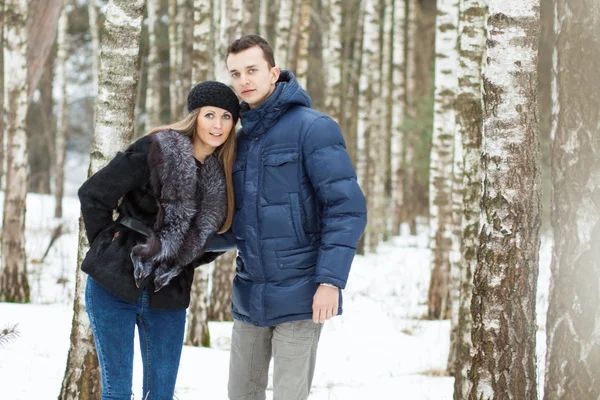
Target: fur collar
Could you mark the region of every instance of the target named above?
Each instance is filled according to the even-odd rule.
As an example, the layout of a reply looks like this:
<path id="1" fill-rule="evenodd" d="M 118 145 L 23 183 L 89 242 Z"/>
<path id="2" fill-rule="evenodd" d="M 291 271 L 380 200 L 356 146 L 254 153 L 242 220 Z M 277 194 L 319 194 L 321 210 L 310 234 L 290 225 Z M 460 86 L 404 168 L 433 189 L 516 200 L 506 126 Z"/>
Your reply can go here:
<path id="1" fill-rule="evenodd" d="M 145 243 L 136 245 L 132 250 L 131 257 L 134 264 L 134 277 L 139 288 L 154 272 L 154 280 L 155 292 L 163 287 L 185 267 L 202 256 L 209 238 L 217 232 L 225 221 L 227 209 L 227 203 L 225 179 L 223 168 L 215 154 L 208 156 L 200 168 L 196 168 L 196 162 L 193 156 L 193 146 L 190 138 L 171 130 L 165 130 L 155 134 L 151 143 L 148 159 L 151 173 L 150 182 L 160 206 L 152 236 Z"/>

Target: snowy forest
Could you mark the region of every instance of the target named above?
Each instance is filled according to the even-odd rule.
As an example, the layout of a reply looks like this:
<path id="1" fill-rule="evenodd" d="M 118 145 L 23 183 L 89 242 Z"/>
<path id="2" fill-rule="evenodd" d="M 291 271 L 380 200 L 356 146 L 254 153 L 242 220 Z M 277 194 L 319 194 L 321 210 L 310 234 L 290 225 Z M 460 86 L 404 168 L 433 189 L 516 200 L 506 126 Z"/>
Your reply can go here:
<path id="1" fill-rule="evenodd" d="M 78 268 L 88 248 L 76 192 L 81 183 L 149 129 L 181 119 L 186 113 L 186 95 L 196 83 L 211 79 L 230 84 L 225 58 L 228 45 L 243 34 L 261 34 L 274 49 L 276 65 L 292 72 L 311 97 L 313 106 L 338 122 L 368 205 L 368 227 L 359 243 L 345 295 L 344 314 L 325 324 L 310 399 L 461 399 L 600 400 L 600 2 L 591 0 L 0 0 L 0 201 L 2 208 L 0 283 L 0 399 L 100 399 L 99 367 L 84 300 L 85 274 Z M 178 399 L 225 399 L 231 325 L 231 283 L 235 273 L 234 250 L 196 269 L 176 394 Z M 141 362 L 137 353 L 133 396 L 139 399 Z"/>

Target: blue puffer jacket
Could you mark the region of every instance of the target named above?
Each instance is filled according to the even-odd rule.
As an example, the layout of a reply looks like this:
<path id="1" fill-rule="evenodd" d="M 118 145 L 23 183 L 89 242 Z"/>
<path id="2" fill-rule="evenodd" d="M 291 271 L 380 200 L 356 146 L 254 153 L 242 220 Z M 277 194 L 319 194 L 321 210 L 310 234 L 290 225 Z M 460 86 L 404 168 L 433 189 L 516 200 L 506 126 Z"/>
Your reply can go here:
<path id="1" fill-rule="evenodd" d="M 242 128 L 238 140 L 238 152 L 234 169 L 236 212 L 232 227 L 238 246 L 237 273 L 233 283 L 232 314 L 234 318 L 259 326 L 269 326 L 288 321 L 311 319 L 313 298 L 319 283 L 331 283 L 341 288 L 345 287 L 357 243 L 366 226 L 366 203 L 338 126 L 330 117 L 311 109 L 311 99 L 300 86 L 291 72 L 282 70 L 276 89 L 263 105 L 251 110 L 242 102 Z M 341 290 L 338 314 L 342 312 Z"/>

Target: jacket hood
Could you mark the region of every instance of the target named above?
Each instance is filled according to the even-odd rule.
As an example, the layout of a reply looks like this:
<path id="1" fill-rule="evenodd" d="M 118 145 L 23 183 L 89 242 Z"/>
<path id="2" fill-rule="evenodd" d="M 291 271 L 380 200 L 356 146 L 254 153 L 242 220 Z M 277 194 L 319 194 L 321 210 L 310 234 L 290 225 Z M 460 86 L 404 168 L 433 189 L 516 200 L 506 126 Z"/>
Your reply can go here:
<path id="1" fill-rule="evenodd" d="M 251 109 L 246 102 L 241 102 L 241 112 L 242 132 L 249 136 L 258 136 L 267 132 L 291 106 L 298 105 L 312 108 L 312 102 L 310 97 L 306 91 L 300 86 L 292 72 L 287 70 L 281 72 L 274 91 L 264 103 L 258 107 Z"/>

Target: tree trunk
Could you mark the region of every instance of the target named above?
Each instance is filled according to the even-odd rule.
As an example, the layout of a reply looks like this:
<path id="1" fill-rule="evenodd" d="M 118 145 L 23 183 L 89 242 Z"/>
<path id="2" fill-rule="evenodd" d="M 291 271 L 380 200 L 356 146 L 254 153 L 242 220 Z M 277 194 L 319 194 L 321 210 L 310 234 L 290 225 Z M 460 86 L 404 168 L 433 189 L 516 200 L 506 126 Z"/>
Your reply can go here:
<path id="1" fill-rule="evenodd" d="M 4 76 L 4 46 L 5 14 L 5 0 L 0 0 L 0 41 L 3 45 L 3 48 L 0 52 L 0 189 L 4 188 L 4 172 L 5 150 L 4 142 L 5 136 L 5 127 L 4 123 L 5 111 L 5 98 L 4 93 L 5 89 Z"/>
<path id="2" fill-rule="evenodd" d="M 244 35 L 249 34 L 255 34 L 260 35 L 260 7 L 260 3 L 265 1 L 263 0 L 244 0 L 243 3 L 243 22 L 241 31 Z"/>
<path id="3" fill-rule="evenodd" d="M 214 267 L 214 263 L 200 265 L 195 270 L 194 281 L 192 287 L 191 301 L 187 314 L 187 333 L 184 345 L 210 347 L 210 336 L 208 324 L 209 298 L 210 278 Z"/>
<path id="4" fill-rule="evenodd" d="M 89 24 L 91 40 L 92 50 L 92 71 L 93 91 L 96 98 L 98 89 L 99 57 L 100 57 L 100 44 L 98 22 L 98 13 L 96 4 L 96 0 L 89 0 L 88 8 Z"/>
<path id="5" fill-rule="evenodd" d="M 290 38 L 292 13 L 294 0 L 281 0 L 278 11 L 277 26 L 275 36 L 277 37 L 274 49 L 275 53 L 275 63 L 281 69 L 287 69 L 288 67 L 289 44 Z"/>
<path id="6" fill-rule="evenodd" d="M 472 320 L 470 309 L 473 286 L 473 273 L 476 267 L 477 259 L 480 207 L 482 175 L 481 176 L 480 160 L 482 140 L 482 120 L 481 73 L 485 36 L 486 0 L 460 0 L 460 13 L 459 66 L 458 70 L 459 88 L 456 105 L 458 126 L 462 139 L 464 171 L 463 186 L 463 210 L 460 279 L 458 309 L 458 323 L 454 342 L 450 344 L 454 349 L 454 400 L 468 399 L 469 387 L 468 372 L 471 367 L 470 353 L 472 346 L 471 334 Z"/>
<path id="7" fill-rule="evenodd" d="M 600 132 L 598 128 L 600 104 L 600 90 L 598 64 L 600 60 L 600 9 L 594 0 L 574 2 L 559 0 L 556 3 L 553 81 L 552 134 L 554 138 L 552 153 L 552 223 L 554 238 L 551 271 L 551 281 L 546 332 L 547 338 L 546 369 L 544 399 L 596 399 L 600 393 L 600 307 L 600 207 L 599 197 L 600 189 Z"/>
<path id="8" fill-rule="evenodd" d="M 7 166 L 6 185 L 3 216 L 2 246 L 2 274 L 0 278 L 0 301 L 25 303 L 30 301 L 30 293 L 27 275 L 25 248 L 25 213 L 28 182 L 27 161 L 27 131 L 26 120 L 28 104 L 27 91 L 27 63 L 26 59 L 27 39 L 26 21 L 27 17 L 27 0 L 6 0 L 5 5 L 5 42 L 4 53 L 8 61 L 4 75 L 12 78 L 5 83 L 5 94 L 6 126 L 8 143 L 7 150 Z"/>
<path id="9" fill-rule="evenodd" d="M 342 38 L 341 34 L 342 20 L 342 0 L 331 0 L 329 4 L 327 23 L 328 30 L 327 35 L 327 46 L 324 52 L 326 61 L 326 73 L 325 112 L 334 119 L 340 122 L 341 102 L 342 95 L 341 88 Z M 350 132 L 343 132 L 347 135 Z"/>
<path id="10" fill-rule="evenodd" d="M 310 22 L 311 0 L 301 0 L 300 5 L 298 30 L 299 32 L 297 44 L 297 49 L 296 53 L 297 57 L 295 65 L 295 75 L 298 81 L 303 88 L 306 88 L 308 76 L 309 39 L 310 37 Z"/>
<path id="11" fill-rule="evenodd" d="M 432 270 L 428 299 L 428 318 L 433 319 L 448 319 L 450 309 L 449 298 L 449 278 L 450 274 L 449 255 L 451 244 L 452 227 L 451 192 L 452 182 L 453 140 L 455 129 L 455 116 L 454 105 L 457 83 L 455 72 L 457 67 L 458 55 L 456 47 L 458 31 L 458 0 L 439 0 L 437 7 L 435 50 L 436 54 L 435 76 L 434 119 L 429 184 L 430 239 Z"/>
<path id="12" fill-rule="evenodd" d="M 193 57 L 193 82 L 196 84 L 208 80 L 209 74 L 209 65 L 211 62 L 211 18 L 212 12 L 210 3 L 203 0 L 194 0 L 194 34 Z"/>
<path id="13" fill-rule="evenodd" d="M 307 92 L 310 93 L 314 109 L 325 111 L 324 105 L 325 89 L 325 85 L 326 79 L 324 71 L 323 53 L 324 45 L 323 31 L 324 27 L 322 15 L 323 13 L 322 0 L 312 0 L 310 18 L 309 50 L 307 67 L 309 72 L 307 77 L 306 88 Z M 349 134 L 343 130 L 344 135 Z M 266 2 L 263 0 L 262 3 Z"/>
<path id="14" fill-rule="evenodd" d="M 28 106 L 27 119 L 28 167 L 28 193 L 50 194 L 55 158 L 54 145 L 56 129 L 56 119 L 54 109 L 53 88 L 56 57 L 56 46 L 46 59 L 43 72 L 40 78 L 37 91 L 39 95 L 36 101 L 31 101 Z"/>
<path id="15" fill-rule="evenodd" d="M 161 81 L 159 78 L 159 71 L 160 65 L 157 32 L 157 26 L 159 18 L 159 2 L 155 0 L 147 0 L 147 17 L 149 44 L 148 69 L 148 81 L 146 91 L 146 108 L 145 131 L 149 130 L 160 125 L 161 89 Z"/>
<path id="16" fill-rule="evenodd" d="M 182 112 L 179 108 L 178 87 L 181 84 L 180 79 L 180 69 L 178 63 L 178 52 L 179 47 L 178 34 L 177 12 L 178 0 L 169 0 L 168 4 L 169 26 L 168 30 L 169 40 L 169 86 L 170 108 L 170 121 L 173 122 L 183 118 Z M 194 70 L 198 67 L 194 62 L 193 69 Z M 200 1 L 201 5 L 206 4 L 206 2 Z M 194 38 L 194 45 L 195 47 L 196 38 Z"/>
<path id="17" fill-rule="evenodd" d="M 142 22 L 144 11 L 144 0 L 110 0 L 106 10 L 106 18 L 102 37 L 103 41 L 100 68 L 98 99 L 95 112 L 96 120 L 88 176 L 99 170 L 113 158 L 117 151 L 124 149 L 131 141 L 134 131 L 134 111 L 138 78 L 138 57 Z M 59 400 L 84 400 L 100 398 L 100 378 L 97 358 L 85 306 L 84 295 L 86 276 L 78 267 L 77 271 L 71 339 L 66 368 Z M 79 247 L 78 252 L 78 265 L 79 267 L 89 247 L 84 231 L 83 222 L 80 217 Z"/>
<path id="18" fill-rule="evenodd" d="M 392 88 L 391 97 L 391 132 L 392 136 L 390 147 L 391 191 L 391 233 L 395 235 L 399 234 L 402 220 L 402 210 L 404 206 L 404 169 L 402 164 L 403 144 L 403 132 L 402 125 L 406 107 L 406 76 L 405 25 L 408 24 L 405 5 L 403 0 L 394 0 L 393 4 L 392 59 L 392 72 L 390 76 L 390 84 Z"/>
<path id="19" fill-rule="evenodd" d="M 68 57 L 66 36 L 68 28 L 68 5 L 64 4 L 60 19 L 59 17 L 57 44 L 58 48 L 57 61 L 57 70 L 56 74 L 57 84 L 60 94 L 60 99 L 58 104 L 57 123 L 57 128 L 55 142 L 55 166 L 54 170 L 55 176 L 55 218 L 62 218 L 63 214 L 62 205 L 62 201 L 64 193 L 64 185 L 66 146 L 68 123 L 68 111 L 66 81 L 66 69 Z"/>
<path id="20" fill-rule="evenodd" d="M 193 56 L 194 48 L 194 23 L 193 0 L 185 0 L 183 3 L 183 10 L 181 34 L 180 52 L 181 56 L 179 66 L 180 70 L 181 88 L 180 109 L 184 116 L 187 115 L 187 95 L 195 84 L 199 82 L 193 82 L 193 76 L 194 60 Z"/>
<path id="21" fill-rule="evenodd" d="M 536 87 L 537 77 L 536 69 L 539 32 L 539 0 L 490 0 L 487 21 L 487 37 L 482 75 L 483 83 L 483 141 L 482 166 L 481 230 L 471 310 L 473 318 L 472 340 L 475 349 L 469 376 L 473 386 L 468 398 L 481 400 L 496 399 L 537 399 L 536 366 L 536 317 L 535 312 L 541 218 L 540 209 L 540 170 Z"/>
<path id="22" fill-rule="evenodd" d="M 208 320 L 213 321 L 231 321 L 231 306 L 232 282 L 236 273 L 236 261 L 237 251 L 229 251 L 215 260 L 215 266 L 212 279 L 212 288 L 208 316 Z"/>
<path id="23" fill-rule="evenodd" d="M 47 59 L 52 50 L 55 39 L 55 34 L 61 9 L 62 0 L 28 0 L 27 31 L 27 74 L 28 102 L 30 102 L 34 93 L 38 86 L 39 81 L 44 71 L 44 67 Z M 11 3 L 6 1 L 7 5 Z"/>
<path id="24" fill-rule="evenodd" d="M 380 133 L 380 143 L 378 152 L 379 168 L 378 166 L 379 186 L 378 210 L 379 218 L 378 224 L 380 237 L 383 242 L 388 241 L 390 232 L 392 219 L 388 217 L 392 215 L 391 204 L 392 206 L 391 191 L 391 157 L 392 135 L 393 126 L 392 121 L 393 90 L 394 84 L 392 77 L 393 43 L 393 32 L 394 16 L 393 12 L 394 4 L 394 0 L 382 0 L 380 3 L 380 13 L 381 17 L 384 21 L 381 27 L 380 33 L 381 49 L 381 101 L 382 113 Z"/>

